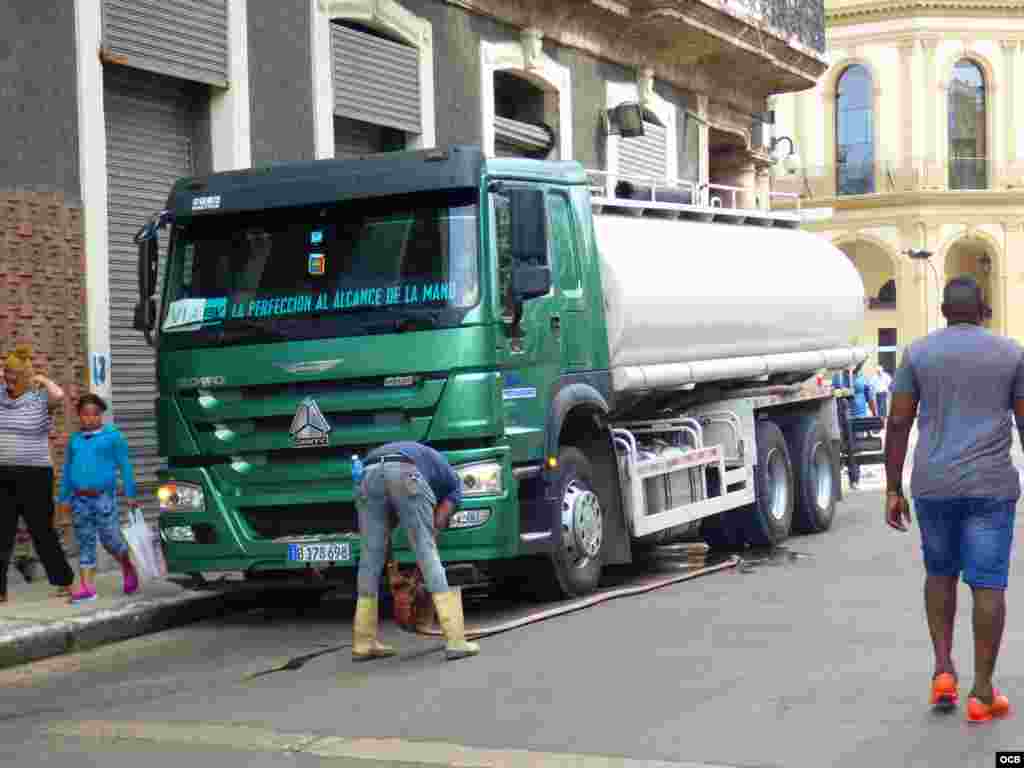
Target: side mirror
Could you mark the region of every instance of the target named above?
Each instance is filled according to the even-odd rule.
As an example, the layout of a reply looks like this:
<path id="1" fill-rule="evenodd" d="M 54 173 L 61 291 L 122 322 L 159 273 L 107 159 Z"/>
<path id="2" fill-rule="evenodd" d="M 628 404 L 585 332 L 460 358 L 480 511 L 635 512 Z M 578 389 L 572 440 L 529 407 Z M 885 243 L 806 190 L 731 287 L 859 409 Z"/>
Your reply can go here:
<path id="1" fill-rule="evenodd" d="M 512 272 L 512 292 L 516 302 L 524 302 L 547 295 L 552 288 L 552 277 L 550 267 L 546 266 L 541 267 L 524 264 L 519 264 Z"/>
<path id="2" fill-rule="evenodd" d="M 498 181 L 488 186 L 494 197 L 496 250 L 499 270 L 504 276 L 502 304 L 505 322 L 517 327 L 522 315 L 522 306 L 525 301 L 545 295 L 550 291 L 552 281 L 547 252 L 547 216 L 544 190 Z"/>
<path id="3" fill-rule="evenodd" d="M 145 334 L 147 342 L 152 344 L 151 333 L 157 322 L 155 297 L 159 257 L 159 240 L 156 226 L 147 225 L 134 237 L 138 247 L 138 282 L 139 300 L 134 310 L 133 325 L 134 329 Z"/>

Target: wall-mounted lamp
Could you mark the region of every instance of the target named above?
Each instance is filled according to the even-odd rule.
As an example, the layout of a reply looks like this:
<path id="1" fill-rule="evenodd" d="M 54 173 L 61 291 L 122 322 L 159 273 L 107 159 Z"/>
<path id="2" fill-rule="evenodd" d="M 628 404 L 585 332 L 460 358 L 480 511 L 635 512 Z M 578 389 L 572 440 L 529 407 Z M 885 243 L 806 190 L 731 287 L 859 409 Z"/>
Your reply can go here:
<path id="1" fill-rule="evenodd" d="M 789 143 L 790 153 L 783 157 L 780 155 L 776 155 L 776 160 L 782 159 L 785 172 L 790 175 L 796 174 L 800 169 L 800 159 L 795 150 L 795 145 L 792 139 L 787 136 L 772 138 L 769 148 L 769 153 L 775 155 L 776 149 L 781 142 L 785 141 Z"/>
<path id="2" fill-rule="evenodd" d="M 917 260 L 929 260 L 933 254 L 931 251 L 909 249 L 903 252 L 910 258 Z"/>
<path id="3" fill-rule="evenodd" d="M 653 111 L 644 108 L 639 102 L 626 102 L 601 112 L 606 135 L 617 135 L 623 138 L 632 138 L 645 136 L 644 122 L 660 126 L 664 125 Z"/>

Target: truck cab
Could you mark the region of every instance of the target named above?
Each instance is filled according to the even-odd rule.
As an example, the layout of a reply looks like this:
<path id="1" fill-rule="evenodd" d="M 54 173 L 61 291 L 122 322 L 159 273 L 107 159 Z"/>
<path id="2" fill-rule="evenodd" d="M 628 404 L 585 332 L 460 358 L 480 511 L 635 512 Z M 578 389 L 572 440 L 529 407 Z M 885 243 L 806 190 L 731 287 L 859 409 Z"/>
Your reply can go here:
<path id="1" fill-rule="evenodd" d="M 153 291 L 145 286 L 141 318 L 151 313 L 158 368 L 158 434 L 167 469 L 161 480 L 161 523 L 170 569 L 195 573 L 228 571 L 279 577 L 314 566 L 325 575 L 343 577 L 359 556 L 358 522 L 353 500 L 351 459 L 386 441 L 425 441 L 446 453 L 465 483 L 464 504 L 439 539 L 446 562 L 486 563 L 544 549 L 539 543 L 552 532 L 539 498 L 519 499 L 524 484 L 538 495 L 550 450 L 555 391 L 590 381 L 596 398 L 603 384 L 587 371 L 607 370 L 600 297 L 585 176 L 577 165 L 484 159 L 478 150 L 456 147 L 449 150 L 403 153 L 353 162 L 333 161 L 273 167 L 179 181 L 168 200 L 169 243 L 158 310 L 146 306 Z M 154 272 L 153 240 L 143 240 L 142 275 Z M 395 541 L 400 560 L 411 557 L 400 532 Z"/>

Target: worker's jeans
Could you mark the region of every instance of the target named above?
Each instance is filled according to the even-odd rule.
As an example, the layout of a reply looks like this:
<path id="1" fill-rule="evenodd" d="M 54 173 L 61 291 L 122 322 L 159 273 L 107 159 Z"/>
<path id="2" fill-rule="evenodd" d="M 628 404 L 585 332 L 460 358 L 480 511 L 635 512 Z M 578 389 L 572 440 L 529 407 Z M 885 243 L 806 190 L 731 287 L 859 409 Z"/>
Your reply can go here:
<path id="1" fill-rule="evenodd" d="M 390 511 L 396 512 L 414 551 L 428 591 L 432 593 L 448 591 L 449 587 L 434 539 L 434 511 L 436 500 L 433 491 L 413 464 L 388 462 L 372 466 L 368 469 L 358 490 L 356 499 L 361 535 L 361 547 L 358 571 L 358 594 L 376 598 L 385 564 Z"/>

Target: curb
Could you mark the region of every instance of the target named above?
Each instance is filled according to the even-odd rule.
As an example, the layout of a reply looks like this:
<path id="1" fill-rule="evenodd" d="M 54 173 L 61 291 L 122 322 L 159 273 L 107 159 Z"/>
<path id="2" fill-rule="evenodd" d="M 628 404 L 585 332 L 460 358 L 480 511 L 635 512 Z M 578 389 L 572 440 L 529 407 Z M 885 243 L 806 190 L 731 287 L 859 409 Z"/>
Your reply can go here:
<path id="1" fill-rule="evenodd" d="M 189 592 L 180 596 L 148 599 L 124 604 L 112 609 L 102 610 L 89 615 L 48 622 L 23 622 L 10 631 L 0 634 L 0 669 L 6 668 L 64 654 L 81 651 L 177 627 L 218 616 L 238 607 L 238 599 L 226 594 Z"/>

